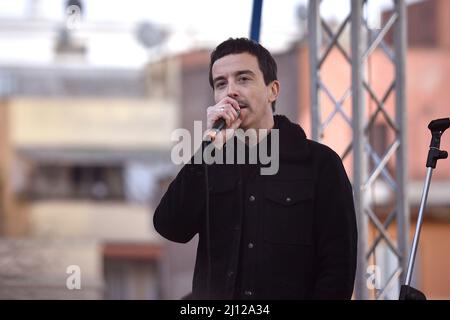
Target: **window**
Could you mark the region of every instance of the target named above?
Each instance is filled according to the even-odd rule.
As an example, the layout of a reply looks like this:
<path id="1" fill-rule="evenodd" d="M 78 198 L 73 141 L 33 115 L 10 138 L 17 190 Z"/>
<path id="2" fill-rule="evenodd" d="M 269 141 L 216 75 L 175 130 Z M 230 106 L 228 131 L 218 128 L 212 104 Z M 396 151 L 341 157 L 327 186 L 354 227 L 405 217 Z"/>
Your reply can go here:
<path id="1" fill-rule="evenodd" d="M 27 194 L 33 198 L 42 199 L 60 199 L 69 198 L 99 200 L 124 200 L 124 185 L 123 168 L 119 166 L 85 165 L 60 165 L 42 164 L 35 167 L 31 175 L 31 181 Z"/>

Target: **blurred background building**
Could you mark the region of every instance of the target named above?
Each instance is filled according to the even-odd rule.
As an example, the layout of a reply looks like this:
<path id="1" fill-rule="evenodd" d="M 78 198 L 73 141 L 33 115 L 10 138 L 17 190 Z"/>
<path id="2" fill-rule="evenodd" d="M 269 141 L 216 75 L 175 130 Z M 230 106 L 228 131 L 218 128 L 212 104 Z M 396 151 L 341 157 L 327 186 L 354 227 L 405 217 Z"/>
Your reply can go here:
<path id="1" fill-rule="evenodd" d="M 150 225 L 158 179 L 169 167 L 171 133 L 177 126 L 177 71 L 175 62 L 168 59 L 161 60 L 150 67 L 145 63 L 137 67 L 125 67 L 112 63 L 94 64 L 90 56 L 92 48 L 106 39 L 117 39 L 119 46 L 110 46 L 108 54 L 119 56 L 132 45 L 146 49 L 145 33 L 136 35 L 130 26 L 111 23 L 88 23 L 83 19 L 84 2 L 69 1 L 59 8 L 68 13 L 67 20 L 52 21 L 40 16 L 42 1 L 28 1 L 24 18 L 4 19 L 0 22 L 0 41 L 3 53 L 0 69 L 1 89 L 1 185 L 0 298 L 17 298 L 158 299 L 162 296 L 158 264 L 161 254 L 160 239 Z M 72 265 L 80 266 L 82 290 L 66 289 L 67 268 Z"/>
<path id="2" fill-rule="evenodd" d="M 103 13 L 106 19 L 97 22 L 87 19 L 85 13 L 92 1 L 53 1 L 51 5 L 61 12 L 60 19 L 50 19 L 44 13 L 49 1 L 22 1 L 23 6 L 15 17 L 1 16 L 0 25 L 0 299 L 178 299 L 190 292 L 197 238 L 186 244 L 170 243 L 159 237 L 152 225 L 153 212 L 166 188 L 180 168 L 170 162 L 171 134 L 177 127 L 192 130 L 194 120 L 204 120 L 206 107 L 214 103 L 208 80 L 209 53 L 214 46 L 229 36 L 247 36 L 247 29 L 223 37 L 215 42 L 202 40 L 195 36 L 185 38 L 163 26 L 146 21 L 129 23 L 108 20 L 108 10 Z M 430 138 L 427 126 L 430 120 L 449 116 L 450 34 L 446 32 L 450 19 L 450 2 L 445 0 L 424 0 L 408 5 L 407 97 L 409 194 L 412 216 L 416 218 L 425 172 L 425 163 Z M 450 161 L 442 160 L 433 177 L 416 266 L 415 284 L 431 299 L 450 298 L 450 254 L 445 249 L 450 242 Z M 274 49 L 282 86 L 277 111 L 302 125 L 310 137 L 309 65 L 303 1 L 295 2 L 297 23 L 289 41 Z M 332 90 L 342 94 L 352 72 L 336 49 L 322 74 Z M 392 66 L 380 51 L 370 57 L 368 73 L 372 86 L 384 92 L 393 76 Z M 323 141 L 341 154 L 350 135 L 345 123 L 337 121 Z M 388 188 L 380 182 L 376 186 L 373 196 L 377 214 L 383 217 L 391 203 Z M 385 123 L 379 121 L 369 136 L 382 154 L 391 140 Z M 81 271 L 81 289 L 69 290 L 66 285 L 71 265 L 79 266 Z M 385 268 L 390 268 L 391 259 L 387 253 L 380 251 L 378 263 Z M 190 43 L 182 51 L 170 45 L 182 41 Z M 444 135 L 442 149 L 450 151 L 450 139 Z M 262 44 L 271 48 L 263 33 Z M 388 100 L 386 110 L 391 111 L 393 102 Z"/>

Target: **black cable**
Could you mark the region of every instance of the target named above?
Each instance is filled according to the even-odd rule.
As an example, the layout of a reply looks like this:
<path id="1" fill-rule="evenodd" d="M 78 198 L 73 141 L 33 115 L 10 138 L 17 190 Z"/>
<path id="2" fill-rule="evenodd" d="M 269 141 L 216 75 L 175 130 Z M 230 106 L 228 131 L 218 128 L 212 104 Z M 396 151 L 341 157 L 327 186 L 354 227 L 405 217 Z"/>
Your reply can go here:
<path id="1" fill-rule="evenodd" d="M 210 215 L 209 204 L 210 200 L 209 195 L 209 187 L 208 168 L 208 164 L 203 160 L 204 151 L 211 141 L 202 141 L 202 156 L 204 169 L 205 183 L 205 221 L 206 253 L 207 266 L 206 275 L 207 279 L 206 280 L 206 287 L 207 297 L 210 298 L 211 296 L 211 282 L 212 266 L 211 249 L 210 226 Z"/>
<path id="2" fill-rule="evenodd" d="M 206 250 L 207 268 L 206 275 L 207 279 L 206 284 L 206 288 L 207 296 L 211 299 L 211 286 L 212 268 L 211 245 L 210 215 L 209 204 L 209 189 L 208 168 L 208 164 L 204 160 L 204 151 L 212 142 L 211 138 L 208 140 L 202 140 L 202 156 L 204 168 L 205 182 L 205 216 Z M 216 131 L 216 135 L 226 126 L 226 122 L 222 117 L 213 124 L 212 129 Z M 236 110 L 238 118 L 240 114 L 240 110 Z"/>

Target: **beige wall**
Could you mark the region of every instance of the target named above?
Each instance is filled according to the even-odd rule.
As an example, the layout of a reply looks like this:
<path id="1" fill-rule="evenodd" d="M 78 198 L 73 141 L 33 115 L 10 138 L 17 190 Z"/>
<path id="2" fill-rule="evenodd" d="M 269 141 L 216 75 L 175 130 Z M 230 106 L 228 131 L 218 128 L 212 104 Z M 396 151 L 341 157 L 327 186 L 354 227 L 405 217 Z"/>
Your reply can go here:
<path id="1" fill-rule="evenodd" d="M 17 235 L 22 233 L 20 222 L 21 212 L 17 206 L 17 204 L 13 197 L 11 182 L 11 171 L 13 154 L 12 153 L 12 147 L 10 143 L 10 132 L 9 130 L 10 126 L 8 119 L 10 112 L 10 108 L 7 100 L 0 100 L 0 235 L 2 236 Z"/>
<path id="2" fill-rule="evenodd" d="M 122 241 L 129 242 L 147 242 L 159 243 L 161 239 L 157 233 L 153 229 L 151 218 L 151 211 L 147 206 L 135 204 L 129 204 L 121 202 L 98 203 L 86 201 L 39 201 L 29 205 L 28 213 L 30 220 L 30 235 L 34 237 L 42 237 L 47 238 L 60 237 L 77 238 L 98 239 L 104 241 L 118 242 Z"/>
<path id="3" fill-rule="evenodd" d="M 17 147 L 77 147 L 146 148 L 171 146 L 170 138 L 171 133 L 177 126 L 176 106 L 166 101 L 106 99 L 73 99 L 19 98 L 10 102 L 11 138 L 13 144 Z"/>

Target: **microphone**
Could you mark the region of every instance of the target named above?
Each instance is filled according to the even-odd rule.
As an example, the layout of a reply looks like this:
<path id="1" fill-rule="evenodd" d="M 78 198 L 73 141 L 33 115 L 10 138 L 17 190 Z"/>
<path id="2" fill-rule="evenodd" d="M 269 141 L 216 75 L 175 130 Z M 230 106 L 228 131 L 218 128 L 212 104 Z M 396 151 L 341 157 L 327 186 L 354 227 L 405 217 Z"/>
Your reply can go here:
<path id="1" fill-rule="evenodd" d="M 226 121 L 222 118 L 218 118 L 214 123 L 212 127 L 212 129 L 215 133 L 216 136 L 220 131 L 224 129 L 226 125 Z M 236 110 L 238 117 L 240 116 L 240 110 Z M 211 136 L 208 137 L 211 139 Z"/>

